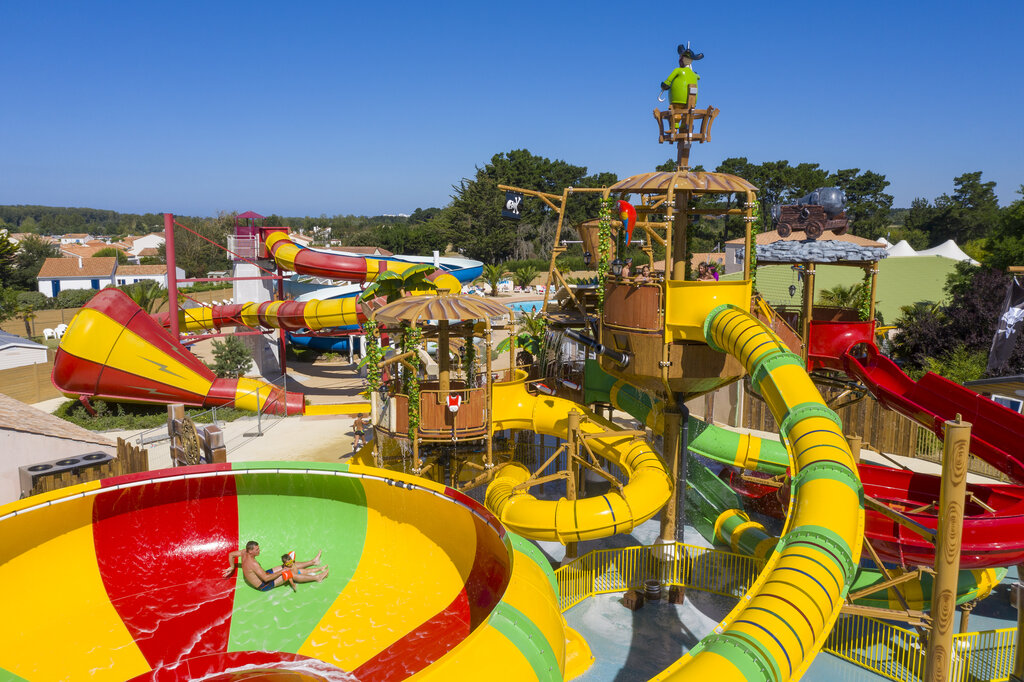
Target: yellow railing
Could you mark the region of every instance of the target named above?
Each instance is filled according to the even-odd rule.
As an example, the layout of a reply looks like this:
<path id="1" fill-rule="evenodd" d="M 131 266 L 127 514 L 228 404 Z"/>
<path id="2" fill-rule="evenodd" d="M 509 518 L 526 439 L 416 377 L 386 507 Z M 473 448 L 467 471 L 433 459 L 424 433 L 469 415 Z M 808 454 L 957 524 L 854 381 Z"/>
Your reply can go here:
<path id="1" fill-rule="evenodd" d="M 740 598 L 754 582 L 763 564 L 751 557 L 724 551 L 679 543 L 664 545 L 641 546 L 593 551 L 556 570 L 561 611 L 565 612 L 585 599 L 599 594 L 642 589 L 645 580 L 658 579 L 664 586 L 681 585 L 689 589 Z M 889 679 L 904 682 L 920 682 L 924 677 L 926 640 L 917 632 L 877 619 L 849 614 L 838 619 L 822 650 L 835 655 Z M 1016 627 L 996 630 L 955 634 L 953 646 L 954 656 L 948 681 L 953 682 L 1001 682 L 1008 679 L 1014 663 Z"/>
<path id="2" fill-rule="evenodd" d="M 620 549 L 596 550 L 556 570 L 561 608 L 565 611 L 587 598 L 599 594 L 641 589 L 646 580 L 657 579 L 665 586 L 680 585 L 686 588 L 739 598 L 753 583 L 761 569 L 762 563 L 748 556 L 680 543 L 663 545 L 637 546 Z"/>

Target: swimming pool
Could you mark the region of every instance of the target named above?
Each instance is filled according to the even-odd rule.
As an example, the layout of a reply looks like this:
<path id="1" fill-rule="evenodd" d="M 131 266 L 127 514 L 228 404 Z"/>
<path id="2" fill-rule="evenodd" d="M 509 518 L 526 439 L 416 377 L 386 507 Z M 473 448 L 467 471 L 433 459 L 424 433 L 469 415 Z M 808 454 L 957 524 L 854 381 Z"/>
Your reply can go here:
<path id="1" fill-rule="evenodd" d="M 529 312 L 535 308 L 539 312 L 543 306 L 543 299 L 537 299 L 539 300 L 521 301 L 505 304 L 510 308 L 518 312 Z"/>

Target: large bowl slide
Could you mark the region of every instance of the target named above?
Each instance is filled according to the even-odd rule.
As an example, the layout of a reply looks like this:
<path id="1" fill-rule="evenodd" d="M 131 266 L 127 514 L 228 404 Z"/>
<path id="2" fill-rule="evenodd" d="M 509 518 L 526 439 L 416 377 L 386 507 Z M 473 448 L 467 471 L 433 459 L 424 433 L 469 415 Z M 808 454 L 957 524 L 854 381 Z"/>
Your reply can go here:
<path id="1" fill-rule="evenodd" d="M 0 506 L 0 578 L 8 587 L 0 633 L 0 678 L 14 680 L 218 680 L 257 679 L 321 680 L 326 679 L 478 679 L 487 670 L 506 680 L 562 680 L 566 664 L 568 630 L 559 611 L 554 576 L 536 547 L 506 532 L 483 507 L 458 492 L 421 479 L 355 466 L 273 464 L 191 466 L 88 483 Z M 264 568 L 278 564 L 277 556 L 294 548 L 303 560 L 320 550 L 331 571 L 325 581 L 259 592 L 237 577 L 223 578 L 229 554 L 251 539 L 260 541 Z"/>

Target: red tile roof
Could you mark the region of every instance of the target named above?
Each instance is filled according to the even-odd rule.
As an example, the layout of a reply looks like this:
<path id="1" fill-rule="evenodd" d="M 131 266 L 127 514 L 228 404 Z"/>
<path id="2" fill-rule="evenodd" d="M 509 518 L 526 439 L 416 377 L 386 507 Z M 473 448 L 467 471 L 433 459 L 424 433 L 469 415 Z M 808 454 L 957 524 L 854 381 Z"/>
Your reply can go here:
<path id="1" fill-rule="evenodd" d="M 46 258 L 37 278 L 44 279 L 67 278 L 76 277 L 85 278 L 112 277 L 116 266 L 116 258 L 111 257 L 87 258 Z"/>

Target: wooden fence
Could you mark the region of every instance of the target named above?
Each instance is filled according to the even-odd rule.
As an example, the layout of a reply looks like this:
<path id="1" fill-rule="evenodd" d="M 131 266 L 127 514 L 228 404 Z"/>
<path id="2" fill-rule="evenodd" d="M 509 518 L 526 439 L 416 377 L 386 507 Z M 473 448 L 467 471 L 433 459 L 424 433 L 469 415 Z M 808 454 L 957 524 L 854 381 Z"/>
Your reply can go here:
<path id="1" fill-rule="evenodd" d="M 148 471 L 149 467 L 148 450 L 132 445 L 121 438 L 117 438 L 117 458 L 101 465 L 84 467 L 75 473 L 66 470 L 62 472 L 46 475 L 41 475 L 36 478 L 31 494 L 46 492 L 85 482 L 99 480 L 115 476 Z"/>
<path id="2" fill-rule="evenodd" d="M 943 443 L 933 432 L 901 414 L 884 408 L 871 395 L 836 411 L 842 421 L 844 435 L 862 437 L 862 448 L 888 454 L 923 459 L 941 464 Z M 741 425 L 747 428 L 777 433 L 778 425 L 760 396 L 752 392 L 746 382 Z M 973 473 L 1007 482 L 1007 477 L 976 457 L 971 457 L 968 469 Z M 815 383 L 825 400 L 830 401 L 839 395 L 839 389 Z"/>
<path id="3" fill-rule="evenodd" d="M 0 370 L 0 389 L 6 395 L 19 401 L 30 404 L 58 397 L 62 395 L 53 385 L 50 378 L 53 366 L 55 351 L 49 349 L 47 362 Z"/>

